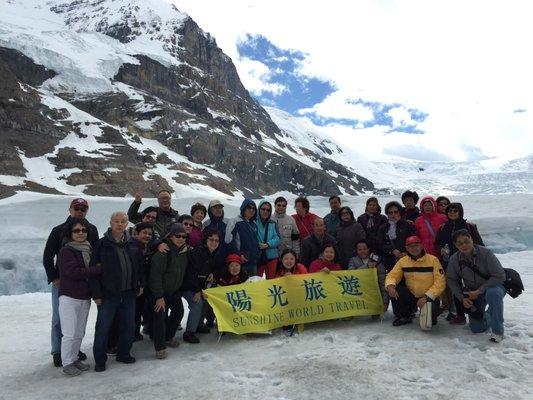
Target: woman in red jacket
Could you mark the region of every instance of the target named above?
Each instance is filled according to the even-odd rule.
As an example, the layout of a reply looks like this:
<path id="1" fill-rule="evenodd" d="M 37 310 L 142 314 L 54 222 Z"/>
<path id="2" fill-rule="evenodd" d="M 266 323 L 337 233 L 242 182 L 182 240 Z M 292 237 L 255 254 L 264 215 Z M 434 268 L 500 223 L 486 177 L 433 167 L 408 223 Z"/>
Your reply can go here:
<path id="1" fill-rule="evenodd" d="M 415 220 L 415 227 L 421 239 L 425 251 L 439 258 L 440 256 L 435 247 L 435 240 L 440 227 L 443 223 L 447 221 L 447 217 L 443 214 L 439 214 L 437 210 L 437 205 L 435 199 L 430 196 L 426 196 L 420 202 L 422 214 Z"/>
<path id="2" fill-rule="evenodd" d="M 334 245 L 330 244 L 326 244 L 322 249 L 321 253 L 320 258 L 312 262 L 309 268 L 309 273 L 320 272 L 328 272 L 333 271 L 342 270 L 342 268 L 336 261 L 336 249 Z"/>
<path id="3" fill-rule="evenodd" d="M 297 256 L 294 250 L 290 249 L 285 249 L 280 256 L 277 270 L 276 274 L 276 278 L 294 274 L 306 274 L 307 270 L 303 264 L 297 262 Z"/>

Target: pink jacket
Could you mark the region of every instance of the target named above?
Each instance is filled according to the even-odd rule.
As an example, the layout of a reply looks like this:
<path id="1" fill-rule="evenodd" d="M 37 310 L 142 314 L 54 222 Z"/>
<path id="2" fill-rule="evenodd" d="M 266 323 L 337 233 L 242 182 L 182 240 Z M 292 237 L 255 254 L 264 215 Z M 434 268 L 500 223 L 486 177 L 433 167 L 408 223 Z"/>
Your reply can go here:
<path id="1" fill-rule="evenodd" d="M 435 256 L 440 257 L 435 247 L 435 239 L 441 225 L 448 220 L 444 214 L 439 214 L 437 211 L 437 205 L 435 199 L 430 196 L 425 196 L 420 202 L 420 208 L 421 212 L 420 216 L 415 219 L 415 226 L 422 241 L 423 247 L 426 252 Z M 426 201 L 430 201 L 433 206 L 433 212 L 427 214 L 423 212 L 423 205 Z M 433 229 L 434 235 L 433 234 L 428 226 L 428 221 Z"/>

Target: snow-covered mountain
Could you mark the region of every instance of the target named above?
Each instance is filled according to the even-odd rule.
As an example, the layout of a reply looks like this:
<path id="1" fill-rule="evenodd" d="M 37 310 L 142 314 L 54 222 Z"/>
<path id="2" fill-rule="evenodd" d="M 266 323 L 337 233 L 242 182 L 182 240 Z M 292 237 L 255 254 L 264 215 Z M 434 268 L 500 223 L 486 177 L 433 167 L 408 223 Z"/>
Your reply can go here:
<path id="1" fill-rule="evenodd" d="M 20 189 L 54 193 L 122 196 L 142 187 L 148 195 L 163 187 L 182 193 L 192 189 L 220 195 L 273 193 L 280 191 L 301 192 L 305 188 L 306 194 L 359 193 L 375 188 L 371 182 L 335 161 L 319 141 L 313 149 L 298 141 L 289 142 L 267 113 L 249 94 L 242 84 L 231 59 L 224 54 L 210 35 L 199 28 L 193 20 L 165 0 L 48 0 L 11 0 L 0 3 L 0 155 L 0 195 L 7 196 Z"/>
<path id="2" fill-rule="evenodd" d="M 295 117 L 289 113 L 270 107 L 264 107 L 290 143 L 297 143 L 311 151 L 328 156 L 354 171 L 358 171 L 375 184 L 375 192 L 397 194 L 406 189 L 416 189 L 422 193 L 445 194 L 488 194 L 533 193 L 533 154 L 519 159 L 496 158 L 473 162 L 455 162 L 419 161 L 395 156 L 368 154 L 363 151 L 355 151 L 327 136 L 307 119 Z"/>

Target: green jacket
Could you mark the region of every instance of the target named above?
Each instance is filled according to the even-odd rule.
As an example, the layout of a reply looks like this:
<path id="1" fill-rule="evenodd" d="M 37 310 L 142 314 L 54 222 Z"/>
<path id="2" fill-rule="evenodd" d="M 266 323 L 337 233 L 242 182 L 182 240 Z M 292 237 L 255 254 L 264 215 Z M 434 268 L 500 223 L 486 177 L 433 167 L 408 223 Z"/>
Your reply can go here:
<path id="1" fill-rule="evenodd" d="M 188 248 L 186 245 L 180 250 L 171 243 L 169 244 L 170 250 L 166 254 L 158 252 L 151 257 L 151 267 L 149 281 L 150 290 L 157 300 L 165 295 L 172 295 L 179 290 L 182 285 L 187 267 L 188 259 Z"/>

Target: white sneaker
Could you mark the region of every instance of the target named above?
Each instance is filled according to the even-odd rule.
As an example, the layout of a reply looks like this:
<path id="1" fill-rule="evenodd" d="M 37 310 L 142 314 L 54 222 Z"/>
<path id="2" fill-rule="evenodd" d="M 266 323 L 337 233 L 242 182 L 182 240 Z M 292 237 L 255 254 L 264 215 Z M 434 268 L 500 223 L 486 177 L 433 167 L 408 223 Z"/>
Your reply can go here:
<path id="1" fill-rule="evenodd" d="M 490 342 L 491 341 L 495 343 L 499 343 L 503 340 L 504 336 L 503 334 L 498 334 L 492 333 L 490 338 Z"/>

